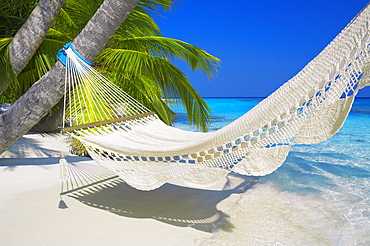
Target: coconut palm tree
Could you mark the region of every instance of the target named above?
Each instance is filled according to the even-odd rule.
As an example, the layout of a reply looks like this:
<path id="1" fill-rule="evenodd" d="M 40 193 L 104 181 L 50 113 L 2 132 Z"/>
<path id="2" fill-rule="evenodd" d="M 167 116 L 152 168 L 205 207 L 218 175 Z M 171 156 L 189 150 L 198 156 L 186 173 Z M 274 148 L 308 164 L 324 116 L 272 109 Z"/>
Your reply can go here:
<path id="1" fill-rule="evenodd" d="M 189 122 L 196 124 L 201 130 L 206 130 L 209 119 L 209 108 L 189 83 L 186 75 L 170 63 L 173 56 L 184 60 L 194 69 L 201 69 L 211 78 L 215 73 L 219 60 L 198 48 L 181 41 L 162 37 L 158 27 L 148 13 L 149 12 L 156 14 L 155 7 L 159 4 L 166 10 L 172 5 L 172 0 L 164 0 L 158 1 L 146 0 L 141 2 L 115 34 L 105 50 L 103 60 L 101 56 L 96 60 L 96 65 L 100 68 L 100 63 L 104 63 L 100 70 L 109 71 L 112 79 L 125 90 L 135 97 L 145 105 L 157 112 L 166 123 L 171 124 L 174 118 L 174 114 L 161 99 L 169 95 L 180 97 L 188 112 Z M 89 1 L 85 0 L 79 1 L 71 0 L 66 2 L 54 25 L 49 31 L 38 51 L 27 67 L 18 78 L 19 84 L 23 86 L 14 97 L 17 98 L 26 91 L 30 85 L 39 79 L 56 61 L 54 55 L 63 43 L 73 40 L 94 13 L 100 4 L 101 0 Z M 154 72 L 153 67 L 163 68 L 161 73 L 142 74 L 141 71 Z M 114 61 L 114 66 L 102 60 L 113 62 L 109 57 L 114 57 L 115 61 L 120 61 L 126 63 L 121 65 Z M 132 71 L 127 64 L 132 64 L 131 68 L 136 66 L 136 71 Z M 146 62 L 137 66 L 138 62 L 146 60 Z M 116 76 L 119 73 L 125 76 Z M 150 64 L 150 68 L 144 66 Z"/>
<path id="2" fill-rule="evenodd" d="M 10 146 L 17 141 L 20 137 L 26 133 L 43 117 L 48 113 L 53 106 L 59 102 L 63 95 L 63 87 L 64 67 L 61 62 L 56 62 L 48 72 L 39 79 L 37 83 L 33 84 L 27 92 L 22 95 L 6 112 L 0 115 L 0 153 L 2 153 Z M 75 47 L 81 54 L 90 59 L 94 59 L 99 53 L 115 32 L 133 9 L 137 5 L 138 1 L 120 0 L 105 0 L 81 32 L 75 39 Z M 108 18 L 110 21 L 101 21 Z M 87 48 L 84 44 L 89 43 Z"/>
<path id="3" fill-rule="evenodd" d="M 180 96 L 188 112 L 190 122 L 197 123 L 199 127 L 205 130 L 209 119 L 209 109 L 187 80 L 187 76 L 169 62 L 174 56 L 184 60 L 194 69 L 199 69 L 203 71 L 211 78 L 215 73 L 219 60 L 198 48 L 181 41 L 162 37 L 158 27 L 149 14 L 156 13 L 155 8 L 159 3 L 165 9 L 171 7 L 172 1 L 168 0 L 143 0 L 128 17 L 124 23 L 113 30 L 109 23 L 105 33 L 105 37 L 98 37 L 96 30 L 100 23 L 95 27 L 91 21 L 102 22 L 107 17 L 102 10 L 94 15 L 95 9 L 104 7 L 109 8 L 113 1 L 107 0 L 101 5 L 99 0 L 91 1 L 77 1 L 67 0 L 53 26 L 48 31 L 45 38 L 39 47 L 34 56 L 18 76 L 19 85 L 27 85 L 18 89 L 18 94 L 23 94 L 33 82 L 38 80 L 41 84 L 53 77 L 59 81 L 62 76 L 60 72 L 60 63 L 55 63 L 55 52 L 67 41 L 74 40 L 75 48 L 88 60 L 95 60 L 96 67 L 129 93 L 148 107 L 156 111 L 164 121 L 171 124 L 174 114 L 162 100 L 162 96 Z M 22 135 L 39 120 L 40 112 L 33 120 L 23 121 L 30 123 L 22 129 Z M 60 91 L 49 94 L 52 98 L 45 108 L 50 107 L 60 96 Z M 22 100 L 18 100 L 9 112 L 16 115 L 15 106 L 22 103 Z M 20 99 L 29 97 L 35 86 L 34 86 Z M 7 36 L 0 39 L 0 45 L 6 42 Z M 7 93 L 8 97 L 18 98 L 16 94 Z M 114 37 L 107 40 L 106 35 Z M 92 36 L 95 40 L 86 40 Z M 126 1 L 118 1 L 122 5 Z M 99 42 L 100 38 L 106 42 Z M 99 54 L 102 48 L 103 52 Z"/>

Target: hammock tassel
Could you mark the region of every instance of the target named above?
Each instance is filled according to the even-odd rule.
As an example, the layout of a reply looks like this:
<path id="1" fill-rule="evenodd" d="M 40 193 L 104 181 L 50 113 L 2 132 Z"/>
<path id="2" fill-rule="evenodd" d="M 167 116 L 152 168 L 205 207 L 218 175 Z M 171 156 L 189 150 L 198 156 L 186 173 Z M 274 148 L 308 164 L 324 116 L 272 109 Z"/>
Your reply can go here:
<path id="1" fill-rule="evenodd" d="M 59 163 L 60 167 L 60 179 L 63 181 L 67 180 L 68 178 L 69 180 L 68 167 L 68 163 L 66 159 L 65 160 L 65 155 L 62 154 L 60 157 Z"/>
<path id="2" fill-rule="evenodd" d="M 62 180 L 62 184 L 61 193 L 62 194 L 63 188 L 63 183 L 68 179 L 69 179 L 68 167 L 68 163 L 66 159 L 65 160 L 65 155 L 62 154 L 60 157 L 59 163 L 60 169 L 60 179 Z M 60 197 L 60 201 L 58 207 L 60 209 L 65 209 L 69 207 L 67 205 L 62 198 L 62 196 L 61 194 Z"/>

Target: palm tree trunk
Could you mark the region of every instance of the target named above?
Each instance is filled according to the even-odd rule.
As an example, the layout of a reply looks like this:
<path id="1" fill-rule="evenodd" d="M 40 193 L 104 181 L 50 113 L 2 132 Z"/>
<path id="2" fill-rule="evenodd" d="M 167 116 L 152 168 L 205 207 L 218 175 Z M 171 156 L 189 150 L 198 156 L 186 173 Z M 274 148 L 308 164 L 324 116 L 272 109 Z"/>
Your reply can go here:
<path id="1" fill-rule="evenodd" d="M 64 66 L 58 61 L 55 65 L 18 100 L 13 105 L 10 109 L 0 116 L 0 155 L 4 151 L 32 128 L 62 97 L 64 93 Z M 94 15 L 90 20 L 82 31 L 75 39 L 74 44 L 77 51 L 89 61 L 93 61 L 111 37 L 134 8 L 138 4 L 139 0 L 105 0 Z"/>
<path id="2" fill-rule="evenodd" d="M 21 72 L 35 53 L 38 48 L 44 39 L 48 30 L 49 30 L 55 19 L 59 13 L 65 1 L 66 0 L 40 0 L 39 2 L 26 21 L 18 31 L 9 45 L 9 57 L 13 67 L 14 71 L 17 75 Z"/>
<path id="3" fill-rule="evenodd" d="M 63 121 L 64 109 L 62 106 L 56 113 L 52 115 L 47 117 L 42 123 L 38 123 L 34 126 L 31 128 L 30 132 L 37 133 L 51 133 L 56 132 L 56 131 Z"/>
<path id="4" fill-rule="evenodd" d="M 12 40 L 9 45 L 9 58 L 13 68 L 15 74 L 18 75 L 25 67 L 33 56 L 45 37 L 47 32 L 50 28 L 61 9 L 65 1 L 66 0 L 40 0 L 36 6 L 31 13 L 27 20 L 18 31 Z M 6 90 L 8 86 L 8 82 L 4 80 L 4 84 L 0 90 L 0 95 Z"/>

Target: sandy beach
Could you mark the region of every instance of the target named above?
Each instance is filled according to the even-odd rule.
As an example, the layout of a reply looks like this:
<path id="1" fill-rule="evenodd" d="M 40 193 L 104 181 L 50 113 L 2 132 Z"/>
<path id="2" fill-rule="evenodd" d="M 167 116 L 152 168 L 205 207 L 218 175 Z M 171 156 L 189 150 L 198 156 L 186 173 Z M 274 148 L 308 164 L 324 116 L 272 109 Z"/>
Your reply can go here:
<path id="1" fill-rule="evenodd" d="M 71 180 L 85 182 L 72 187 L 70 182 L 64 184 L 63 189 L 59 177 L 59 155 L 68 153 L 68 144 L 65 136 L 57 134 L 27 134 L 0 156 L 0 245 L 199 245 L 298 245 L 369 245 L 369 205 L 370 179 L 368 145 L 370 136 L 365 130 L 368 124 L 368 114 L 352 114 L 343 129 L 331 139 L 320 144 L 308 146 L 294 146 L 283 166 L 272 174 L 260 178 L 240 176 L 232 174 L 213 187 L 206 189 L 196 189 L 188 187 L 175 180 L 154 191 L 146 192 L 135 190 L 107 170 L 100 167 L 89 158 L 70 155 L 66 158 L 71 168 Z M 366 112 L 368 100 L 359 100 L 354 108 L 355 112 Z M 61 197 L 65 204 L 60 203 Z M 211 233 L 216 228 L 220 230 Z M 60 196 L 61 190 L 65 195 Z"/>
<path id="2" fill-rule="evenodd" d="M 62 152 L 68 153 L 68 144 L 65 137 L 57 134 L 27 134 L 0 156 L 0 208 L 1 212 L 0 229 L 1 245 L 194 245 L 197 239 L 208 238 L 212 236 L 211 231 L 213 227 L 223 216 L 223 211 L 228 209 L 228 204 L 236 200 L 241 192 L 245 191 L 249 183 L 238 177 L 230 177 L 212 188 L 204 190 L 184 186 L 175 180 L 154 191 L 146 192 L 135 190 L 114 176 L 101 183 L 97 182 L 94 185 L 83 187 L 61 197 L 68 208 L 63 209 L 59 208 L 61 187 L 61 182 L 59 178 L 59 157 Z M 66 160 L 77 169 L 91 166 L 96 174 L 99 167 L 89 158 L 68 155 Z"/>

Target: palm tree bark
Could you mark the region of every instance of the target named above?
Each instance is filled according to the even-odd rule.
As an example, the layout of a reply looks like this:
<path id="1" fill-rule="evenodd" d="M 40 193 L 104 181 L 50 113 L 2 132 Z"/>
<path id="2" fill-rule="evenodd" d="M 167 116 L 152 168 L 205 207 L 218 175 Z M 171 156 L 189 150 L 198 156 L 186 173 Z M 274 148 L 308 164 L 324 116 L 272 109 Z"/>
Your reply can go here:
<path id="1" fill-rule="evenodd" d="M 52 115 L 47 117 L 46 120 L 40 123 L 38 123 L 30 129 L 30 132 L 37 133 L 54 133 L 60 126 L 63 120 L 64 110 L 64 109 L 62 106 L 56 113 Z"/>
<path id="2" fill-rule="evenodd" d="M 9 45 L 9 58 L 13 68 L 15 74 L 18 75 L 25 67 L 33 56 L 45 37 L 47 32 L 50 28 L 61 9 L 65 1 L 66 0 L 40 0 L 36 6 L 31 13 L 27 20 L 18 31 L 14 37 Z M 3 81 L 4 85 L 2 86 L 0 91 L 0 95 L 7 89 L 8 81 Z"/>
<path id="3" fill-rule="evenodd" d="M 61 9 L 65 1 L 66 0 L 40 0 L 35 8 L 31 13 L 27 20 L 18 31 L 9 45 L 9 57 L 13 67 L 15 74 L 19 74 L 25 67 L 33 56 L 45 37 L 47 32 L 50 28 Z"/>
<path id="4" fill-rule="evenodd" d="M 2 153 L 22 136 L 30 130 L 62 97 L 64 93 L 64 75 L 65 69 L 62 63 L 58 61 L 55 65 L 18 100 L 13 105 L 10 109 L 0 116 L 0 133 L 2 137 L 0 139 L 0 154 Z M 84 57 L 89 61 L 93 61 L 111 37 L 134 8 L 138 4 L 139 0 L 105 0 L 94 15 L 87 24 L 80 34 L 76 38 L 74 42 L 75 49 Z"/>

